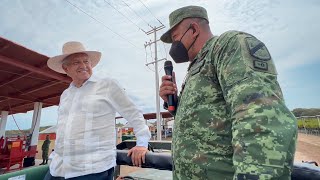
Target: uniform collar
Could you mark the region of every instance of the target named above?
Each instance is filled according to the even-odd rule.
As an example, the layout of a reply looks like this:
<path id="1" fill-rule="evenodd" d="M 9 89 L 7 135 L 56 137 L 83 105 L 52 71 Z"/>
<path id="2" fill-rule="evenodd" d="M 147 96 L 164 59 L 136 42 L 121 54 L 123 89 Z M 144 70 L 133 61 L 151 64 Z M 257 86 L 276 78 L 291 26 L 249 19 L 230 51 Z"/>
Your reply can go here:
<path id="1" fill-rule="evenodd" d="M 212 37 L 206 41 L 206 42 L 202 48 L 197 55 L 196 58 L 200 59 L 203 58 L 203 54 L 207 52 L 211 47 L 211 45 L 212 41 L 216 39 L 217 37 L 218 36 L 214 36 Z"/>
<path id="2" fill-rule="evenodd" d="M 189 71 L 192 66 L 198 61 L 200 61 L 205 57 L 208 52 L 208 50 L 210 47 L 211 41 L 217 37 L 215 36 L 212 37 L 206 41 L 206 43 L 204 45 L 193 60 L 189 65 L 188 70 Z"/>

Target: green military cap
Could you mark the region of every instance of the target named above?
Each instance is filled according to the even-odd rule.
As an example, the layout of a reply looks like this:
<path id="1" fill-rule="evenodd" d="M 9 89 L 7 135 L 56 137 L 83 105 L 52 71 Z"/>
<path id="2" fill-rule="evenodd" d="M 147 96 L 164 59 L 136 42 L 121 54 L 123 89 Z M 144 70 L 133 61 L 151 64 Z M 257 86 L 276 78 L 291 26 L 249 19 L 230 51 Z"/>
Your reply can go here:
<path id="1" fill-rule="evenodd" d="M 208 18 L 206 9 L 202 7 L 198 6 L 187 6 L 178 9 L 172 12 L 169 16 L 169 22 L 170 26 L 169 30 L 162 35 L 160 39 L 164 42 L 167 43 L 172 43 L 171 34 L 171 30 L 183 20 L 187 18 L 203 18 L 209 21 Z"/>

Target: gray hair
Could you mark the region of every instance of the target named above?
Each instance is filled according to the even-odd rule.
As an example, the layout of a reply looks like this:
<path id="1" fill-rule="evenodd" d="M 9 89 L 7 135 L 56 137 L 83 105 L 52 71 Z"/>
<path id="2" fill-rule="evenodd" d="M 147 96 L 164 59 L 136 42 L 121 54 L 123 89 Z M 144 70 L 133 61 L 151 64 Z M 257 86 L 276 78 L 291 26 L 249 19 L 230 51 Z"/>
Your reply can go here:
<path id="1" fill-rule="evenodd" d="M 70 56 L 78 54 L 80 54 L 88 56 L 86 53 L 74 53 L 76 54 L 72 54 L 65 57 L 62 61 L 62 66 L 68 65 L 67 64 L 70 59 Z"/>

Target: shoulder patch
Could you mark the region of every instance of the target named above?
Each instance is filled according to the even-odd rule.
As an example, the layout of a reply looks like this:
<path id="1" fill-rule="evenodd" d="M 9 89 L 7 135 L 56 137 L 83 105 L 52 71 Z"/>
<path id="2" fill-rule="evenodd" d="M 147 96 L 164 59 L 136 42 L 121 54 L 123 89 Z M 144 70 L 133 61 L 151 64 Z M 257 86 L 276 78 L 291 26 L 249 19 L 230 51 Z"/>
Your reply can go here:
<path id="1" fill-rule="evenodd" d="M 267 61 L 271 59 L 271 56 L 269 52 L 264 43 L 260 41 L 254 37 L 246 37 L 245 39 L 249 53 L 250 53 L 250 55 L 260 60 Z"/>
<path id="2" fill-rule="evenodd" d="M 263 70 L 268 71 L 268 63 L 266 62 L 255 60 L 253 62 L 254 69 L 255 68 Z"/>

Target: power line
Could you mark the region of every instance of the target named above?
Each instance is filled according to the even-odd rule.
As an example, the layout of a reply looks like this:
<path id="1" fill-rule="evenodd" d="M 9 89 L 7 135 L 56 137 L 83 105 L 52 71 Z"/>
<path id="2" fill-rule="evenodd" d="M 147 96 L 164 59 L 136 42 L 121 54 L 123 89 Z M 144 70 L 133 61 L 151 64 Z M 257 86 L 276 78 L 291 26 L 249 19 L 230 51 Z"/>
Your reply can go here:
<path id="1" fill-rule="evenodd" d="M 166 59 L 168 59 L 166 46 L 165 46 L 164 42 L 162 42 L 165 52 Z"/>
<path id="2" fill-rule="evenodd" d="M 163 24 L 162 23 L 151 11 L 141 0 L 139 0 L 141 4 L 143 4 L 146 9 L 147 7 L 147 9 L 158 21 L 162 26 Z"/>
<path id="3" fill-rule="evenodd" d="M 145 52 L 146 56 L 144 57 L 146 57 L 145 62 L 147 67 L 150 71 L 155 72 L 155 71 L 150 68 L 149 65 L 153 65 L 154 67 L 154 63 L 152 62 L 148 62 L 147 58 L 148 60 L 148 55 L 146 47 L 145 48 Z M 151 59 L 155 59 L 154 58 L 152 54 L 154 53 L 151 48 L 151 46 L 149 46 L 150 50 L 150 55 Z M 160 70 L 158 71 L 161 72 L 162 71 L 164 66 L 161 66 Z M 164 58 L 158 61 L 167 60 L 167 56 L 166 58 Z"/>
<path id="4" fill-rule="evenodd" d="M 152 28 L 152 26 L 146 21 L 138 14 L 125 2 L 122 0 L 123 3 L 132 11 L 143 21 L 149 26 Z"/>
<path id="5" fill-rule="evenodd" d="M 147 50 L 145 45 L 145 53 L 146 57 L 145 61 L 147 65 L 148 63 L 148 59 L 147 61 L 148 58 L 148 55 Z M 154 70 L 150 69 L 150 67 L 148 65 L 146 66 L 150 71 L 154 72 Z M 151 46 L 149 46 L 150 48 L 151 53 L 151 57 L 153 60 L 152 53 Z"/>
<path id="6" fill-rule="evenodd" d="M 141 49 L 139 48 L 131 42 L 122 36 L 118 33 L 114 31 L 103 23 L 86 12 L 85 11 L 74 4 L 73 4 L 67 0 L 66 1 L 71 5 L 85 14 L 100 24 L 106 28 L 110 31 L 115 34 L 119 37 L 131 44 L 133 46 L 137 48 L 137 49 Z"/>
<path id="7" fill-rule="evenodd" d="M 117 9 L 110 3 L 105 0 L 103 1 L 106 3 L 120 14 L 133 24 L 140 30 L 144 32 L 145 33 L 147 32 L 145 31 L 141 28 L 139 26 L 126 16 Z"/>

